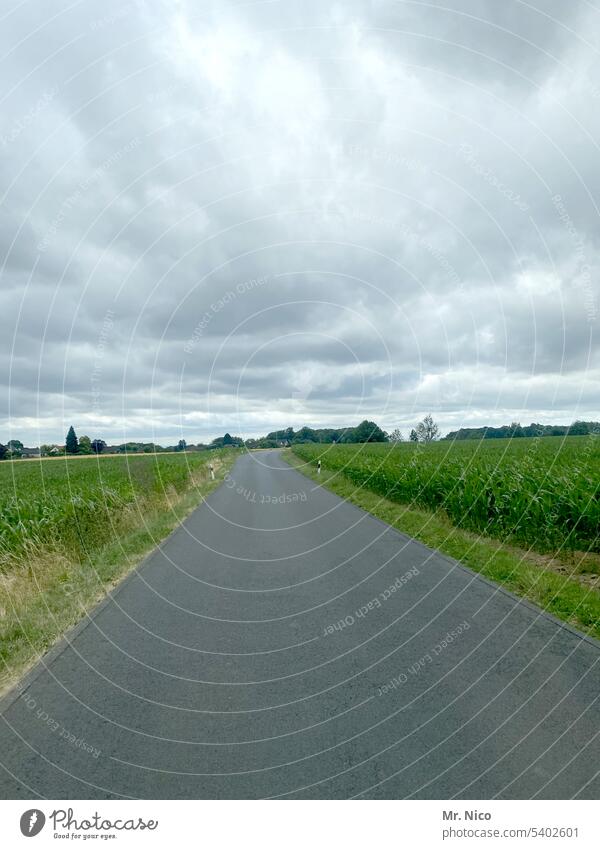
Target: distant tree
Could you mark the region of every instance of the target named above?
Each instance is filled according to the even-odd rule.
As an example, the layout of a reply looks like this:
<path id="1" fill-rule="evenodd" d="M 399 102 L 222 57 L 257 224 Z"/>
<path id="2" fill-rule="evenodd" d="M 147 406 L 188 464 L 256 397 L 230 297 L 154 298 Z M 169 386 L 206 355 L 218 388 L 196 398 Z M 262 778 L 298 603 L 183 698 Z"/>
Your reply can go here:
<path id="1" fill-rule="evenodd" d="M 424 443 L 429 443 L 438 439 L 439 437 L 439 427 L 432 419 L 431 415 L 427 415 L 417 426 L 416 430 L 418 441 Z"/>
<path id="2" fill-rule="evenodd" d="M 92 453 L 91 441 L 89 437 L 84 435 L 78 439 L 79 447 L 79 453 L 83 454 L 88 455 Z"/>
<path id="3" fill-rule="evenodd" d="M 523 428 L 523 432 L 524 436 L 531 437 L 540 437 L 544 435 L 544 426 L 540 424 L 532 422 L 530 425 Z"/>
<path id="4" fill-rule="evenodd" d="M 569 426 L 568 431 L 568 435 L 586 435 L 591 431 L 587 422 L 577 421 Z"/>
<path id="5" fill-rule="evenodd" d="M 387 441 L 387 437 L 383 430 L 378 425 L 371 421 L 365 420 L 360 423 L 354 432 L 354 442 L 362 443 L 367 442 L 383 442 Z"/>
<path id="6" fill-rule="evenodd" d="M 289 427 L 284 429 L 271 432 L 267 434 L 266 439 L 271 440 L 287 442 L 291 442 L 294 437 L 294 431 L 293 427 Z"/>
<path id="7" fill-rule="evenodd" d="M 177 451 L 185 451 L 187 447 L 187 445 L 186 440 L 182 439 L 180 439 L 175 449 Z"/>
<path id="8" fill-rule="evenodd" d="M 411 442 L 413 442 L 418 443 L 419 439 L 417 431 L 413 428 L 410 433 L 410 437 L 409 438 Z"/>
<path id="9" fill-rule="evenodd" d="M 8 452 L 8 450 L 6 446 L 0 443 L 0 460 L 4 460 Z"/>
<path id="10" fill-rule="evenodd" d="M 524 437 L 525 434 L 521 425 L 519 422 L 515 422 L 513 421 L 509 427 L 506 435 L 509 437 Z"/>
<path id="11" fill-rule="evenodd" d="M 103 453 L 107 446 L 105 441 L 101 439 L 94 439 L 91 443 L 91 449 L 93 453 L 98 454 Z"/>
<path id="12" fill-rule="evenodd" d="M 235 436 L 231 436 L 228 432 L 222 437 L 218 437 L 213 440 L 208 447 L 212 449 L 226 447 L 244 447 L 244 441 L 241 437 Z"/>
<path id="13" fill-rule="evenodd" d="M 294 435 L 292 440 L 294 443 L 311 442 L 318 442 L 319 440 L 317 433 L 311 428 L 304 426 L 298 431 Z M 271 438 L 267 435 L 267 439 Z"/>
<path id="14" fill-rule="evenodd" d="M 66 441 L 66 454 L 77 454 L 79 450 L 79 445 L 77 437 L 73 426 L 71 426 L 67 434 Z"/>
<path id="15" fill-rule="evenodd" d="M 261 438 L 249 438 L 244 442 L 244 446 L 250 450 L 257 449 L 274 448 L 278 447 L 278 441 L 270 439 L 266 437 Z"/>
<path id="16" fill-rule="evenodd" d="M 403 441 L 403 436 L 399 428 L 395 428 L 389 435 L 389 441 L 393 443 L 398 443 Z"/>
<path id="17" fill-rule="evenodd" d="M 128 442 L 117 446 L 117 452 L 127 454 L 134 453 L 143 453 L 144 444 L 139 442 Z"/>

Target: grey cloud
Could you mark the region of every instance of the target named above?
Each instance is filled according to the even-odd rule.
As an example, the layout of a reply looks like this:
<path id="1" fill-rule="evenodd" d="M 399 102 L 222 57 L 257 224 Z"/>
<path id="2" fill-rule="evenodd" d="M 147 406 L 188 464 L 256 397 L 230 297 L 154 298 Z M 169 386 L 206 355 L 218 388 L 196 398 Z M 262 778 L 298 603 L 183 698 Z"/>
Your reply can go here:
<path id="1" fill-rule="evenodd" d="M 96 435 L 149 434 L 207 438 L 235 421 L 247 435 L 280 424 L 341 424 L 360 412 L 389 426 L 407 423 L 431 409 L 447 427 L 509 417 L 544 418 L 574 419 L 581 409 L 600 417 L 594 378 L 598 366 L 597 319 L 600 263 L 597 155 L 600 117 L 596 51 L 587 44 L 599 18 L 589 4 L 479 0 L 434 2 L 277 2 L 268 4 L 136 2 L 47 6 L 38 0 L 9 13 L 1 38 L 9 55 L 2 73 L 1 182 L 0 260 L 4 265 L 0 295 L 1 364 L 4 381 L 2 427 L 59 440 L 64 416 Z"/>

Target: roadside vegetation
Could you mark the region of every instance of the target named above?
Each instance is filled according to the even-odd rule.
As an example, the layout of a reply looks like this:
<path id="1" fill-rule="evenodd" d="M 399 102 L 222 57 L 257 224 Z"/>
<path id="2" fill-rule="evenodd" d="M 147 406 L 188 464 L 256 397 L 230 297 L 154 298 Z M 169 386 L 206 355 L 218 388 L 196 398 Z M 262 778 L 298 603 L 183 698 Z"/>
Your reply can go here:
<path id="1" fill-rule="evenodd" d="M 478 441 L 344 445 L 295 445 L 289 454 L 300 469 L 328 487 L 402 531 L 447 554 L 586 631 L 600 638 L 600 435 L 592 434 L 582 437 L 493 440 Z M 317 460 L 321 460 L 322 474 L 316 475 Z"/>
<path id="2" fill-rule="evenodd" d="M 152 549 L 221 481 L 237 455 L 232 448 L 205 453 L 70 458 L 52 461 L 6 462 L 0 466 L 0 692 L 72 625 Z M 214 467 L 215 481 L 211 478 L 209 463 Z"/>

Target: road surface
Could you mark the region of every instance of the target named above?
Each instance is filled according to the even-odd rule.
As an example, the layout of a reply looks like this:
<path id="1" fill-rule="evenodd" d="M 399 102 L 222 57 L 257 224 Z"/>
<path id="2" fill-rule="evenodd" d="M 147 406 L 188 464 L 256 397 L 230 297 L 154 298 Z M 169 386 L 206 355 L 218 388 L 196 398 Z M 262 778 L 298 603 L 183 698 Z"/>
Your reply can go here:
<path id="1" fill-rule="evenodd" d="M 400 534 L 291 469 L 277 451 L 240 456 L 228 480 L 25 679 L 3 704 L 0 726 L 0 797 L 60 798 L 599 798 L 599 646 L 445 557 Z"/>

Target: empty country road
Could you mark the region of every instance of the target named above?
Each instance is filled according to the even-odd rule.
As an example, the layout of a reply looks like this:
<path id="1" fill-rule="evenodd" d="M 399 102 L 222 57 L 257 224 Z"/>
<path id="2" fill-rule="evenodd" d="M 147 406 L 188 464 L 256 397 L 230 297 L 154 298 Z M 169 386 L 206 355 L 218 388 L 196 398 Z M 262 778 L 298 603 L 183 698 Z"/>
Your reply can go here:
<path id="1" fill-rule="evenodd" d="M 599 798 L 599 646 L 436 552 L 404 536 L 307 479 L 274 451 L 241 455 L 226 481 L 2 702 L 0 729 L 0 795 L 4 798 L 436 798 Z"/>

